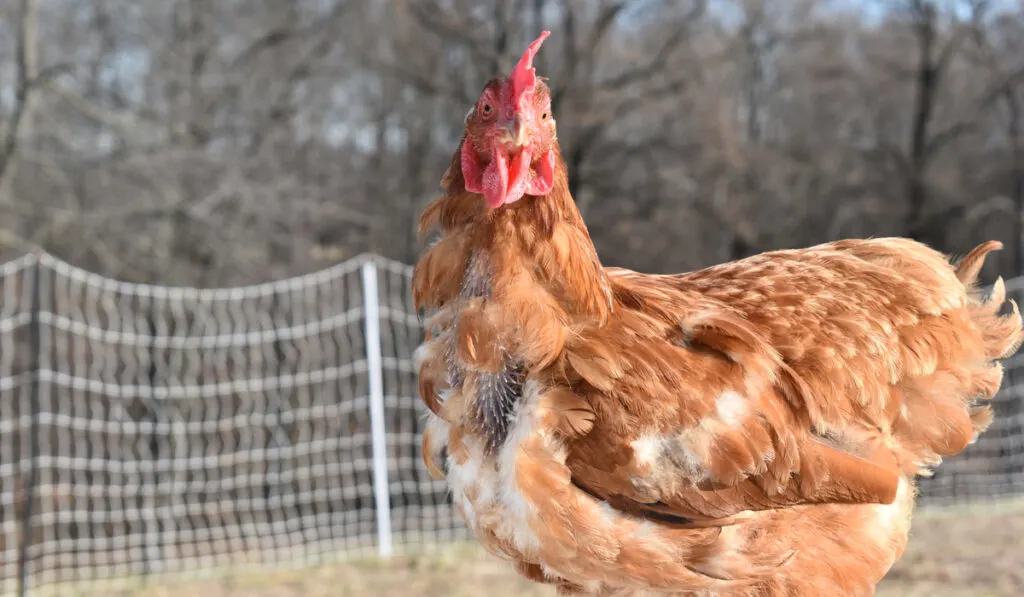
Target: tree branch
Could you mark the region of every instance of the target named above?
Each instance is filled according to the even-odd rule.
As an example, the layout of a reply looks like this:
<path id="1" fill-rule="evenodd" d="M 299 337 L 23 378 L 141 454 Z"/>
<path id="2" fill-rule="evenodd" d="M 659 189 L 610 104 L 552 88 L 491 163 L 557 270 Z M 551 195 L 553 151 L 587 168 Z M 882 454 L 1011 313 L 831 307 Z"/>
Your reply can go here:
<path id="1" fill-rule="evenodd" d="M 6 129 L 6 136 L 0 148 L 0 203 L 7 197 L 10 183 L 13 178 L 15 153 L 21 136 L 28 132 L 32 125 L 32 102 L 36 84 L 39 79 L 38 48 L 38 11 L 37 0 L 19 0 L 19 22 L 16 38 L 16 76 L 15 105 Z"/>
<path id="2" fill-rule="evenodd" d="M 689 37 L 691 23 L 702 14 L 706 5 L 703 1 L 698 3 L 692 11 L 687 14 L 663 43 L 650 61 L 643 65 L 598 82 L 596 87 L 606 89 L 620 88 L 651 77 L 663 70 L 671 54 Z"/>

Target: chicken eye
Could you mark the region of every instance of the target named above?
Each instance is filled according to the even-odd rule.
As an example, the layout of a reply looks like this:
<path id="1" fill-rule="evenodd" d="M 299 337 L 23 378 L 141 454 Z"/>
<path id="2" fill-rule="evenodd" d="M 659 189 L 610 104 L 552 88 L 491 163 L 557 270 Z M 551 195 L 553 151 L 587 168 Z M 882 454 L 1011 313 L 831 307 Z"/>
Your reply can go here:
<path id="1" fill-rule="evenodd" d="M 541 117 L 542 121 L 546 121 L 548 119 L 549 115 L 549 113 L 548 112 L 544 112 Z"/>
<path id="2" fill-rule="evenodd" d="M 493 110 L 492 105 L 488 102 L 486 102 L 482 104 L 481 109 L 484 115 L 487 116 L 491 114 Z"/>

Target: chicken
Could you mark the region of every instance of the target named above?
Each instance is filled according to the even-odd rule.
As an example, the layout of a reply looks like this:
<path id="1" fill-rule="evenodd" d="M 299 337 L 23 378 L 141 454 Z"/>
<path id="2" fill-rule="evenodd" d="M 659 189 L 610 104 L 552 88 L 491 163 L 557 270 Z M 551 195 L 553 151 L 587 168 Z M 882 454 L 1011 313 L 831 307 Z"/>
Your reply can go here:
<path id="1" fill-rule="evenodd" d="M 509 76 L 492 79 L 466 117 L 464 136 L 442 181 L 444 195 L 424 209 L 421 229 L 440 228 L 440 236 L 416 265 L 412 290 L 417 307 L 431 311 L 425 342 L 416 351 L 420 393 L 429 411 L 422 456 L 433 476 L 446 478 L 459 511 L 478 540 L 530 579 L 555 585 L 560 593 L 599 596 L 658 595 L 733 597 L 868 596 L 905 548 L 915 499 L 915 479 L 972 442 L 992 420 L 987 403 L 1003 381 L 999 361 L 1016 351 L 1024 337 L 1016 304 L 1004 311 L 1005 291 L 1000 279 L 986 298 L 975 283 L 986 256 L 1001 243 L 985 242 L 957 262 L 918 242 L 899 238 L 837 241 L 803 249 L 775 251 L 681 275 L 652 275 L 602 266 L 568 188 L 547 86 L 531 65 L 547 31 L 530 46 Z"/>

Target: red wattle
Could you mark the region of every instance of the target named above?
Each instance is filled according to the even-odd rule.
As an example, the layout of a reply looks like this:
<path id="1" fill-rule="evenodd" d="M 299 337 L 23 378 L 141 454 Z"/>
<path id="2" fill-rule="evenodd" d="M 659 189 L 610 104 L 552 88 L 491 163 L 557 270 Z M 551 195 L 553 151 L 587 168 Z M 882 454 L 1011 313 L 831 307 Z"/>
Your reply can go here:
<path id="1" fill-rule="evenodd" d="M 535 164 L 535 175 L 531 177 L 530 185 L 526 192 L 531 195 L 538 196 L 545 196 L 553 190 L 555 157 L 553 150 L 547 150 Z"/>
<path id="2" fill-rule="evenodd" d="M 483 173 L 475 152 L 468 141 L 463 143 L 460 153 L 460 162 L 461 168 L 465 182 L 465 187 L 467 191 L 480 194 L 483 190 L 482 183 L 482 175 Z"/>
<path id="3" fill-rule="evenodd" d="M 499 207 L 508 201 L 507 192 L 509 176 L 509 170 L 506 157 L 500 152 L 494 150 L 491 161 L 482 175 L 483 196 L 491 208 Z"/>
<path id="4" fill-rule="evenodd" d="M 505 153 L 496 147 L 492 149 L 490 163 L 484 168 L 473 149 L 468 143 L 463 145 L 460 156 L 461 165 L 467 191 L 482 194 L 490 207 L 495 208 L 517 201 L 526 195 L 541 196 L 550 193 L 553 187 L 554 169 L 554 152 L 550 150 L 544 153 L 536 163 L 532 165 L 532 150 L 525 148 L 512 158 L 511 163 Z"/>
<path id="5" fill-rule="evenodd" d="M 508 184 L 506 190 L 505 204 L 511 203 L 520 199 L 527 193 L 530 182 L 531 174 L 530 170 L 531 152 L 528 148 L 524 148 L 513 158 L 509 170 Z"/>

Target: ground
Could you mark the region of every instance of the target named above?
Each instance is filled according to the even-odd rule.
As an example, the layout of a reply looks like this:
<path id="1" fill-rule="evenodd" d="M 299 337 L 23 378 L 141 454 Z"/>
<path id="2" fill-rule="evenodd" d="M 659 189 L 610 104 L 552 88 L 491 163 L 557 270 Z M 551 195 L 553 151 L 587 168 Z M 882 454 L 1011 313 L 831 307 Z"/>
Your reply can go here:
<path id="1" fill-rule="evenodd" d="M 143 590 L 104 592 L 95 594 L 113 597 L 320 597 L 465 597 L 483 595 L 490 597 L 540 597 L 553 595 L 553 590 L 521 580 L 499 561 L 481 553 L 471 545 L 457 545 L 439 554 L 414 558 L 398 558 L 388 563 L 380 561 L 363 561 L 312 570 L 267 573 L 209 581 L 151 586 Z M 1024 507 L 1005 508 L 982 511 L 945 510 L 917 513 L 909 549 L 879 588 L 879 597 L 1015 597 L 1024 594 L 1024 551 L 1021 540 L 1024 529 Z"/>

